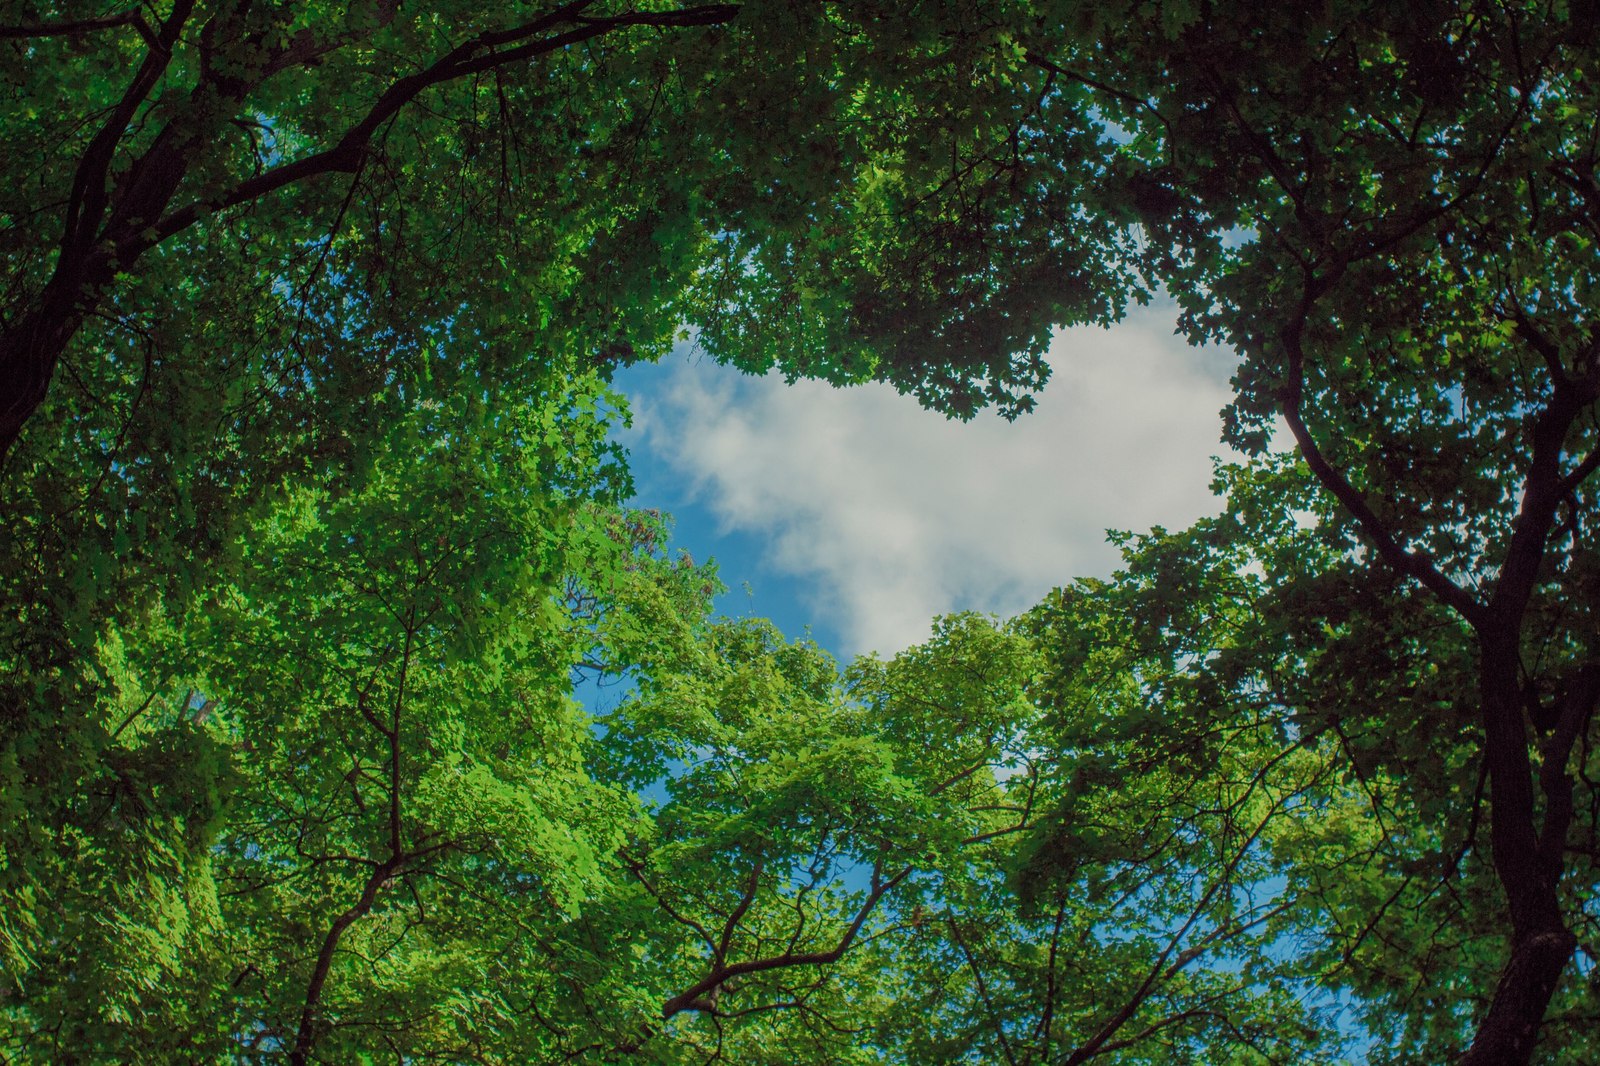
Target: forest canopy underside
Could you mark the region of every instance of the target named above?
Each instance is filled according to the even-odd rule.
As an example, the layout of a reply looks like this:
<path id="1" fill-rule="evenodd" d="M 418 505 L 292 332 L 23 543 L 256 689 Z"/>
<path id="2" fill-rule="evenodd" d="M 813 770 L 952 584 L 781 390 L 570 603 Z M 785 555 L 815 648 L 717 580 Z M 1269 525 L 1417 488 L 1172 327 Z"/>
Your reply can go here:
<path id="1" fill-rule="evenodd" d="M 0 1062 L 960 1063 L 1571 1063 L 1600 1061 L 1600 626 L 1595 471 L 1600 465 L 1600 11 L 1560 2 L 849 2 L 459 4 L 0 0 Z M 892 385 L 946 416 L 1028 415 L 1054 329 L 1115 320 L 1160 291 L 1178 301 L 1183 336 L 1237 353 L 1216 518 L 1127 538 L 1113 578 L 1072 580 L 1014 619 L 945 616 L 917 648 L 845 662 L 760 620 L 717 616 L 717 570 L 672 547 L 669 521 L 632 499 L 612 373 L 685 339 L 744 371 Z M 574 698 L 586 683 L 620 694 L 603 714 Z"/>

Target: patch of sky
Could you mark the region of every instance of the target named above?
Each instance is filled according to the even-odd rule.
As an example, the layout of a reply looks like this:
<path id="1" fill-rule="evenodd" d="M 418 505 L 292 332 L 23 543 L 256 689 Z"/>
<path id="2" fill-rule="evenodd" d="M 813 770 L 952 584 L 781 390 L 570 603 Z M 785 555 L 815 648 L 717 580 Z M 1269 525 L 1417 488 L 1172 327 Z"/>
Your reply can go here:
<path id="1" fill-rule="evenodd" d="M 671 448 L 655 447 L 651 431 L 668 432 L 653 421 L 663 397 L 670 397 L 689 356 L 685 353 L 658 364 L 638 364 L 619 373 L 614 386 L 635 399 L 635 429 L 619 434 L 629 453 L 628 464 L 636 488 L 630 506 L 659 509 L 673 517 L 674 526 L 668 554 L 686 550 L 696 559 L 714 558 L 726 591 L 714 602 L 717 613 L 731 617 L 755 616 L 769 618 L 791 639 L 807 635 L 825 648 L 835 649 L 844 644 L 838 623 L 828 612 L 808 608 L 808 588 L 803 576 L 774 562 L 768 535 L 730 517 L 692 471 L 688 471 Z M 694 433 L 694 426 L 681 426 L 673 430 Z M 737 375 L 737 371 L 715 368 L 722 375 Z"/>
<path id="2" fill-rule="evenodd" d="M 1036 603 L 1049 589 L 1084 576 L 1108 576 L 1121 559 L 1106 529 L 1183 528 L 1218 508 L 1211 491 L 1211 457 L 1222 452 L 1219 411 L 1231 398 L 1232 355 L 1216 348 L 1193 348 L 1175 334 L 1176 307 L 1160 300 L 1110 330 L 1087 326 L 1058 332 L 1050 349 L 1052 379 L 1031 415 L 1010 423 L 989 412 L 966 424 L 950 422 L 883 384 L 840 389 L 811 380 L 785 386 L 780 375 L 745 376 L 683 346 L 662 362 L 619 371 L 614 384 L 630 397 L 635 422 L 621 438 L 631 455 L 637 506 L 661 508 L 677 517 L 676 543 L 698 557 L 715 556 L 730 592 L 717 604 L 725 613 L 769 616 L 792 636 L 806 632 L 843 659 L 871 649 L 889 655 L 927 638 L 932 617 L 960 609 L 1011 615 Z"/>

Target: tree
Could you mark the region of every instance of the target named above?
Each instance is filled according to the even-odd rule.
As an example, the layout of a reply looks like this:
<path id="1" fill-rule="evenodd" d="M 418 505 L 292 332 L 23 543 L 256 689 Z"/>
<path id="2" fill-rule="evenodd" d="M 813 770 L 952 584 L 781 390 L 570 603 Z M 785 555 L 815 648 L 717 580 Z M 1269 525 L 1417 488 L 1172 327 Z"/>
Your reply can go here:
<path id="1" fill-rule="evenodd" d="M 1261 542 L 1263 661 L 1169 641 L 1218 709 L 1262 705 L 1308 745 L 1335 744 L 1381 829 L 1361 839 L 1371 875 L 1341 887 L 1308 835 L 1294 875 L 1304 923 L 1355 931 L 1324 938 L 1348 987 L 1407 1016 L 1407 1039 L 1471 1063 L 1528 1062 L 1538 1045 L 1582 1048 L 1550 1006 L 1585 1001 L 1573 952 L 1594 923 L 1593 711 L 1599 695 L 1591 547 L 1600 343 L 1590 315 L 1598 266 L 1596 19 L 1563 3 L 1326 4 L 1307 12 L 1202 3 L 1026 4 L 642 6 L 572 3 L 510 22 L 477 13 L 180 3 L 150 14 L 59 11 L 0 16 L 13 91 L 0 108 L 8 146 L 0 364 L 3 795 L 5 947 L 15 966 L 52 938 L 24 928 L 62 877 L 86 886 L 75 909 L 150 874 L 172 891 L 128 928 L 170 926 L 221 807 L 186 769 L 228 760 L 211 733 L 179 730 L 136 759 L 119 739 L 123 717 L 161 702 L 175 722 L 186 707 L 141 679 L 192 673 L 179 624 L 247 572 L 241 534 L 286 494 L 324 492 L 334 502 L 377 490 L 393 432 L 442 405 L 468 436 L 530 401 L 559 452 L 569 379 L 662 349 L 685 321 L 719 359 L 846 381 L 878 376 L 959 417 L 988 402 L 1025 412 L 1052 324 L 1111 317 L 1161 286 L 1181 303 L 1188 337 L 1230 344 L 1241 356 L 1226 437 L 1259 457 L 1280 418 L 1304 465 L 1249 475 L 1295 496 L 1314 538 L 1249 490 L 1235 495 L 1237 535 Z M 1454 991 L 1419 1009 L 1400 990 L 1434 988 L 1418 969 L 1439 938 L 1392 918 L 1402 897 L 1442 929 L 1475 937 Z M 1179 613 L 1204 605 L 1179 586 L 1138 603 Z M 1210 552 L 1203 530 L 1147 563 Z M 1202 702 L 1154 688 L 1181 717 Z M 1474 856 L 1486 825 L 1494 888 Z M 984 943 L 973 974 L 1006 954 Z M 1409 862 L 1410 888 L 1381 890 Z"/>
<path id="2" fill-rule="evenodd" d="M 7 872 L 38 904 L 21 913 L 32 923 L 9 940 L 6 1055 L 28 1058 L 152 1061 L 277 1053 L 295 1062 L 345 1058 L 352 1027 L 379 1025 L 389 1047 L 459 1052 L 468 1029 L 451 1021 L 458 1014 L 483 1020 L 495 1005 L 459 1000 L 464 970 L 508 964 L 493 954 L 519 906 L 540 919 L 572 909 L 601 882 L 629 797 L 583 774 L 581 715 L 568 694 L 570 669 L 585 643 L 555 603 L 559 577 L 574 558 L 596 559 L 606 526 L 592 516 L 617 494 L 605 477 L 604 423 L 590 416 L 594 379 L 482 420 L 437 406 L 389 427 L 383 455 L 357 490 L 337 476 L 290 479 L 244 524 L 232 577 L 175 609 L 153 605 L 112 631 L 118 668 L 86 724 L 66 723 L 102 746 L 77 793 L 50 790 L 24 823 L 40 844 Z M 500 878 L 504 909 L 474 916 L 475 901 Z M 594 582 L 618 571 L 625 544 L 588 570 Z"/>
<path id="3" fill-rule="evenodd" d="M 1041 278 L 1092 273 L 1105 226 L 1066 242 L 1020 226 L 1042 186 L 1008 181 L 1020 158 L 1008 146 L 1033 89 L 989 61 L 1006 25 L 957 3 L 906 21 L 894 5 L 667 6 L 577 2 L 508 15 L 473 9 L 186 3 L 118 12 L 15 5 L 0 17 L 8 91 L 0 118 L 8 148 L 0 197 L 4 283 L 0 306 L 0 548 L 4 817 L 8 854 L 29 857 L 49 851 L 29 832 L 30 812 L 76 804 L 110 746 L 98 708 L 118 701 L 104 642 L 154 609 L 182 615 L 232 579 L 247 518 L 292 480 L 315 471 L 335 494 L 361 491 L 396 426 L 440 403 L 472 420 L 492 420 L 503 404 L 561 394 L 560 381 L 660 353 L 690 320 L 725 357 L 848 381 L 877 374 L 969 410 L 986 397 L 1024 404 L 1052 320 L 1111 309 L 1099 286 L 1080 286 L 1074 301 L 1035 284 L 1027 313 L 997 299 L 1000 267 Z M 922 342 L 940 345 L 936 359 L 908 357 Z M 957 97 L 937 91 L 954 77 L 972 88 Z M 954 279 L 985 277 L 956 293 Z"/>
<path id="4" fill-rule="evenodd" d="M 1188 336 L 1230 343 L 1242 355 L 1228 439 L 1259 452 L 1279 417 L 1321 491 L 1317 518 L 1348 545 L 1340 596 L 1354 583 L 1391 615 L 1406 598 L 1427 598 L 1445 613 L 1428 645 L 1455 680 L 1448 699 L 1476 706 L 1472 727 L 1486 777 L 1487 822 L 1507 941 L 1501 971 L 1464 1062 L 1526 1062 L 1571 959 L 1594 887 L 1589 847 L 1573 821 L 1585 804 L 1596 676 L 1589 591 L 1595 577 L 1584 531 L 1592 520 L 1600 373 L 1591 304 L 1597 230 L 1593 18 L 1560 5 L 1329 5 L 1313 15 L 1168 4 L 1102 23 L 1104 52 L 1037 53 L 1037 61 L 1058 76 L 1098 85 L 1105 116 L 1127 131 L 1123 172 L 1129 210 L 1148 235 L 1148 271 L 1183 303 Z M 1436 705 L 1410 697 L 1381 708 L 1383 745 L 1402 763 L 1439 730 Z M 1463 831 L 1478 818 L 1470 770 L 1459 769 L 1450 812 Z M 1401 775 L 1420 801 L 1436 786 L 1423 775 Z M 1326 720 L 1357 712 L 1359 702 L 1320 710 Z M 1382 663 L 1378 629 L 1368 658 Z"/>
<path id="5" fill-rule="evenodd" d="M 1116 615 L 1134 620 L 1128 633 L 1100 639 L 1131 659 L 1146 709 L 1127 716 L 1148 739 L 1145 748 L 1172 751 L 1174 773 L 1196 758 L 1209 765 L 1234 757 L 1253 758 L 1279 778 L 1307 760 L 1322 769 L 1263 836 L 1281 880 L 1255 884 L 1276 904 L 1279 973 L 1342 1010 L 1345 1035 L 1356 1025 L 1371 1043 L 1365 1057 L 1378 1062 L 1449 1061 L 1465 1053 L 1487 1009 L 1509 939 L 1492 865 L 1482 853 L 1482 801 L 1486 771 L 1474 722 L 1472 638 L 1430 598 L 1406 595 L 1402 577 L 1373 570 L 1307 466 L 1291 454 L 1278 454 L 1221 472 L 1227 511 L 1180 534 L 1157 532 L 1127 544 L 1127 570 L 1099 596 Z M 1540 1032 L 1541 1049 L 1556 1062 L 1589 1058 L 1594 988 L 1579 974 L 1563 983 Z M 1418 719 L 1400 735 L 1392 731 L 1397 707 L 1414 708 Z M 1067 662 L 1083 655 L 1081 640 L 1060 642 Z M 1588 816 L 1578 816 L 1579 834 L 1590 834 Z M 1577 770 L 1593 776 L 1590 755 Z"/>
<path id="6" fill-rule="evenodd" d="M 514 350 L 491 306 L 516 299 L 516 315 L 575 326 L 582 306 L 620 317 L 610 335 L 590 338 L 590 352 L 607 362 L 657 338 L 628 319 L 641 294 L 651 296 L 650 322 L 671 317 L 691 272 L 710 270 L 716 283 L 699 285 L 701 310 L 719 321 L 735 305 L 744 358 L 847 378 L 869 373 L 876 348 L 904 353 L 909 328 L 927 328 L 926 350 L 916 366 L 900 360 L 889 376 L 968 410 L 1040 379 L 1041 332 L 1064 314 L 1106 307 L 1104 296 L 1072 304 L 1060 296 L 1010 294 L 1000 315 L 995 277 L 976 287 L 964 279 L 1013 258 L 1037 287 L 1046 273 L 1089 275 L 1112 231 L 1090 225 L 1069 241 L 1029 233 L 1001 248 L 988 245 L 1023 212 L 1071 207 L 1032 198 L 1047 186 L 1016 181 L 1024 162 L 1015 143 L 1008 162 L 988 154 L 1017 131 L 1017 89 L 988 53 L 1010 46 L 1004 20 L 935 7 L 913 22 L 867 4 L 847 12 L 804 4 L 630 8 L 578 0 L 521 21 L 494 21 L 467 10 L 404 14 L 393 4 L 341 9 L 178 4 L 151 26 L 144 12 L 14 19 L 0 29 L 18 59 L 13 198 L 6 256 L 10 279 L 0 358 L 5 397 L 0 456 L 42 404 L 73 343 L 101 346 L 97 318 L 142 337 L 150 360 L 192 362 L 137 328 L 144 311 L 166 320 L 199 312 L 192 287 L 169 285 L 154 308 L 130 281 L 173 281 L 171 258 L 189 279 L 244 290 L 263 302 L 242 324 L 285 312 L 302 328 L 353 291 L 405 301 L 407 320 Z M 477 266 L 468 298 L 442 308 L 413 300 L 415 280 L 444 281 L 466 260 Z M 853 341 L 829 356 L 818 339 L 756 337 L 795 313 Z M 579 298 L 549 274 L 603 263 L 626 268 Z M 931 96 L 946 71 L 976 78 L 959 98 Z M 560 218 L 562 238 L 540 249 L 523 229 Z M 82 94 L 77 112 L 46 112 L 63 84 Z M 63 190 L 64 199 L 39 201 L 40 190 Z M 792 308 L 796 279 L 810 296 Z"/>
<path id="7" fill-rule="evenodd" d="M 46 396 L 60 359 L 88 317 L 117 302 L 117 278 L 209 216 L 330 175 L 362 173 L 395 116 L 430 88 L 461 82 L 636 26 L 672 27 L 714 25 L 728 20 L 736 9 L 716 5 L 661 12 L 598 13 L 580 1 L 511 26 L 451 24 L 461 42 L 430 57 L 428 20 L 396 24 L 397 6 L 380 4 L 368 9 L 260 9 L 247 4 L 206 8 L 184 0 L 150 24 L 142 10 L 89 18 L 60 17 L 12 22 L 3 32 L 43 85 L 59 89 L 66 80 L 82 93 L 83 115 L 39 115 L 25 92 L 18 95 L 24 151 L 17 170 L 32 179 L 23 196 L 51 187 L 68 191 L 62 202 L 17 204 L 17 217 L 38 219 L 33 225 L 14 224 L 10 253 L 13 293 L 0 350 L 7 390 L 0 440 L 2 455 Z M 319 274 L 354 200 L 355 182 L 318 248 L 307 249 Z M 362 82 L 354 98 L 305 81 Z M 137 72 L 124 83 L 113 76 L 123 63 Z M 45 223 L 61 219 L 60 233 Z"/>
<path id="8" fill-rule="evenodd" d="M 993 247 L 982 239 L 994 220 L 1028 211 L 991 160 L 1015 121 L 1014 86 L 984 62 L 1003 27 L 955 4 L 907 24 L 891 5 L 668 6 L 573 2 L 532 12 L 181 2 L 124 12 L 19 4 L 0 14 L 4 69 L 0 338 L 0 768 L 0 945 L 10 974 L 78 972 L 85 958 L 55 919 L 81 924 L 148 874 L 174 886 L 208 860 L 235 755 L 207 729 L 189 729 L 180 681 L 206 694 L 190 627 L 253 571 L 246 545 L 285 495 L 323 494 L 331 508 L 394 484 L 382 464 L 408 431 L 481 435 L 519 409 L 554 455 L 575 420 L 600 418 L 595 393 L 575 398 L 568 383 L 662 351 L 695 314 L 752 368 L 773 362 L 844 381 L 872 374 L 876 348 L 920 333 L 912 315 L 989 384 L 903 362 L 900 381 L 938 395 L 1012 396 L 1012 361 L 1032 367 L 1062 300 L 1040 289 L 1032 318 L 998 313 L 991 283 L 951 300 L 949 274 L 1012 262 L 1042 276 L 1088 265 L 1087 244 L 1036 239 Z M 899 336 L 834 313 L 890 294 Z M 128 929 L 176 928 L 178 888 L 155 911 L 129 910 Z M 161 761 L 125 719 L 166 721 Z M 170 970 L 169 939 L 152 938 L 151 982 Z M 580 498 L 613 475 L 589 467 L 570 490 Z M 975 88 L 970 97 L 934 93 L 954 72 Z M 951 146 L 975 165 L 952 176 L 942 170 Z M 995 326 L 981 352 L 964 346 L 981 321 Z M 821 315 L 846 347 L 805 329 Z M 929 233 L 951 250 L 930 260 L 920 252 Z"/>
<path id="9" fill-rule="evenodd" d="M 1016 685 L 1012 724 L 985 785 L 985 806 L 999 817 L 948 860 L 909 934 L 880 948 L 885 971 L 907 973 L 879 1038 L 887 1060 L 906 1063 L 1277 1062 L 1339 1061 L 1341 1040 L 1289 941 L 1294 897 L 1283 890 L 1283 845 L 1342 799 L 1328 750 L 1290 740 L 1271 713 L 1217 714 L 1206 693 L 1126 609 L 1148 588 L 1136 576 L 1112 586 L 1092 581 L 1058 592 L 1005 628 L 969 616 L 941 621 L 931 642 L 893 660 L 881 709 L 894 717 L 946 707 L 963 716 L 984 705 L 983 687 Z M 1199 603 L 1187 635 L 1198 644 L 1221 650 L 1248 601 L 1248 582 L 1222 567 L 1211 582 L 1191 589 Z"/>
<path id="10" fill-rule="evenodd" d="M 967 616 L 941 620 L 930 642 L 885 662 L 869 657 L 843 671 L 814 644 L 787 641 L 760 620 L 708 622 L 714 574 L 666 551 L 659 518 L 616 509 L 593 378 L 478 422 L 473 409 L 428 408 L 396 425 L 359 490 L 336 473 L 288 480 L 246 525 L 233 578 L 180 616 L 157 613 L 118 629 L 106 768 L 86 797 L 93 815 L 51 826 L 76 836 L 73 865 L 58 860 L 38 881 L 61 905 L 31 908 L 25 957 L 11 960 L 1 1049 L 15 1059 L 337 1061 L 379 1054 L 475 1061 L 880 1061 L 885 1053 L 916 1061 L 933 1034 L 935 1062 L 995 1039 L 905 1023 L 920 994 L 948 994 L 920 968 L 959 950 L 985 998 L 996 993 L 995 964 L 1039 978 L 1038 914 L 1018 912 L 1006 878 L 1022 843 L 1070 798 L 1079 868 L 1048 873 L 1060 912 L 1074 896 L 1072 950 L 1049 954 L 1041 1053 L 1161 1057 L 1159 1037 L 1199 1042 L 1242 1026 L 1274 1048 L 1306 1045 L 1278 987 L 1240 999 L 1233 963 L 1262 951 L 1257 933 L 1284 907 L 1239 916 L 1232 895 L 1262 878 L 1256 846 L 1282 801 L 1262 803 L 1246 780 L 1240 817 L 1267 817 L 1240 845 L 1197 813 L 1176 823 L 1199 854 L 1177 854 L 1165 822 L 1194 784 L 1156 758 L 1138 768 L 1148 787 L 1132 793 L 1116 784 L 1134 774 L 1093 764 L 1087 737 L 1116 722 L 1128 747 L 1096 738 L 1107 762 L 1144 750 L 1148 722 L 1129 665 L 1114 655 L 1087 678 L 1041 668 L 1045 652 L 1127 619 L 1097 596 L 1025 630 Z M 569 695 L 571 670 L 630 677 L 632 693 L 592 725 Z M 1117 1016 L 1085 1023 L 1107 985 L 1154 967 Z M 1237 853 L 1192 915 L 1186 892 L 1220 845 Z M 1251 746 L 1233 736 L 1225 773 L 1200 775 L 1222 789 Z M 1127 820 L 1133 832 L 1090 845 L 1095 825 Z M 1123 935 L 1097 947 L 1089 941 L 1114 911 Z M 1172 801 L 1149 820 L 1129 816 L 1165 792 Z M 1129 877 L 1158 888 L 1147 897 L 1111 886 Z"/>
<path id="11" fill-rule="evenodd" d="M 658 986 L 664 1025 L 637 1049 L 648 1055 L 667 1035 L 690 1062 L 1214 1062 L 1225 1048 L 1238 1062 L 1333 1061 L 1340 1040 L 1305 997 L 1310 981 L 1283 945 L 1295 901 L 1270 883 L 1284 874 L 1280 849 L 1329 812 L 1306 801 L 1353 798 L 1334 785 L 1335 750 L 1290 740 L 1270 713 L 1215 731 L 1197 747 L 1173 701 L 1152 704 L 1134 672 L 1120 599 L 1088 587 L 1055 599 L 1012 626 L 969 614 L 937 619 L 931 639 L 886 661 L 868 655 L 841 671 L 814 645 L 786 642 L 760 620 L 711 625 L 697 657 L 651 677 L 610 716 L 594 772 L 653 800 L 621 855 L 636 885 L 625 919 L 603 911 L 602 926 L 628 928 L 641 979 Z M 584 994 L 588 1014 L 615 1000 L 615 985 Z M 1064 642 L 1092 651 L 1082 659 L 1056 653 Z M 1169 736 L 1153 737 L 1152 722 L 1171 715 Z M 1032 856 L 1023 898 L 1013 889 Z"/>

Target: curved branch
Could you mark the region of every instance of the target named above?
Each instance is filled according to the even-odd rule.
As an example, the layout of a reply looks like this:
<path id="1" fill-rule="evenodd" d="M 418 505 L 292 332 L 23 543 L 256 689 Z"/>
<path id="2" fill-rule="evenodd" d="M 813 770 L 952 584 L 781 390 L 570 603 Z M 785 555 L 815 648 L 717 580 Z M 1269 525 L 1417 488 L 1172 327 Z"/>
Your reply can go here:
<path id="1" fill-rule="evenodd" d="M 121 260 L 180 232 L 211 213 L 257 200 L 283 187 L 324 174 L 356 171 L 375 132 L 427 88 L 539 56 L 630 26 L 649 26 L 661 28 L 717 25 L 728 22 L 741 10 L 737 5 L 717 4 L 659 12 L 631 12 L 607 18 L 586 18 L 581 13 L 595 0 L 581 0 L 514 29 L 481 34 L 450 51 L 423 71 L 396 80 L 380 96 L 362 119 L 350 127 L 334 146 L 245 180 L 215 198 L 191 202 L 160 219 L 147 233 L 131 236 L 117 248 Z M 532 42 L 527 39 L 566 23 L 578 23 L 576 27 Z"/>
<path id="2" fill-rule="evenodd" d="M 322 995 L 339 942 L 349 926 L 369 912 L 383 886 L 397 874 L 403 865 L 404 856 L 392 856 L 390 860 L 378 866 L 367 879 L 359 899 L 335 919 L 324 937 L 307 989 L 294 1045 L 289 1056 L 292 1066 L 303 1066 L 308 1060 L 316 1035 L 316 1027 Z"/>
<path id="3" fill-rule="evenodd" d="M 867 919 L 885 895 L 911 874 L 913 867 L 906 867 L 885 881 L 875 878 L 872 889 L 857 911 L 849 927 L 843 932 L 833 948 L 815 952 L 786 952 L 779 955 L 737 963 L 713 965 L 710 973 L 688 989 L 666 1001 L 662 1009 L 663 1021 L 685 1011 L 710 1012 L 715 1008 L 705 997 L 732 978 L 787 968 L 828 965 L 842 957 L 855 940 Z"/>
<path id="4" fill-rule="evenodd" d="M 1305 356 L 1301 338 L 1312 307 L 1331 284 L 1328 278 L 1318 279 L 1307 276 L 1302 292 L 1302 299 L 1293 319 L 1279 334 L 1288 356 L 1288 381 L 1278 395 L 1280 411 L 1309 470 L 1356 521 L 1383 561 L 1403 575 L 1415 579 L 1472 625 L 1480 625 L 1486 614 L 1484 606 L 1440 571 L 1426 553 L 1413 550 L 1376 513 L 1363 494 L 1326 457 L 1302 417 Z"/>
<path id="5" fill-rule="evenodd" d="M 1567 771 L 1567 764 L 1578 736 L 1583 732 L 1600 698 L 1600 665 L 1589 663 L 1578 669 L 1562 701 L 1555 731 L 1541 744 L 1540 786 L 1546 797 L 1545 819 L 1540 834 L 1539 849 L 1543 860 L 1558 877 L 1563 860 L 1568 832 L 1573 815 L 1573 778 Z"/>
<path id="6" fill-rule="evenodd" d="M 57 274 L 81 270 L 79 259 L 87 253 L 108 203 L 106 189 L 107 179 L 116 149 L 138 109 L 161 79 L 171 61 L 174 47 L 194 8 L 194 0 L 178 0 L 171 14 L 162 24 L 158 33 L 148 37 L 149 47 L 138 70 L 119 101 L 89 144 L 74 174 L 62 237 Z"/>

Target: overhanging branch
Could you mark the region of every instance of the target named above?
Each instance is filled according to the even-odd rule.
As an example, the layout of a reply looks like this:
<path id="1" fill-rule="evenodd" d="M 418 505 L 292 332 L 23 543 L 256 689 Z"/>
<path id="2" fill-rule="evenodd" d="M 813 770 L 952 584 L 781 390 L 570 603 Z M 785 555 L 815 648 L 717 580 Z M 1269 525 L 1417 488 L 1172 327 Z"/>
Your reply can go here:
<path id="1" fill-rule="evenodd" d="M 625 28 L 640 26 L 671 28 L 718 25 L 730 21 L 741 9 L 736 5 L 716 4 L 658 12 L 631 12 L 604 18 L 590 18 L 581 14 L 594 0 L 581 0 L 516 28 L 481 34 L 455 48 L 422 71 L 394 81 L 368 110 L 333 146 L 248 179 L 216 197 L 191 202 L 160 219 L 147 233 L 131 236 L 117 249 L 122 260 L 187 228 L 210 213 L 251 202 L 294 183 L 329 173 L 352 172 L 358 167 L 375 132 L 426 89 L 484 71 L 511 65 Z M 546 37 L 539 36 L 564 25 L 573 27 Z"/>
<path id="2" fill-rule="evenodd" d="M 134 28 L 148 43 L 155 44 L 155 35 L 137 7 L 122 12 L 91 18 L 20 24 L 0 27 L 0 39 L 31 39 L 79 35 L 127 26 Z"/>
<path id="3" fill-rule="evenodd" d="M 1279 334 L 1288 358 L 1288 380 L 1279 394 L 1279 409 L 1309 470 L 1355 520 L 1382 559 L 1395 570 L 1418 581 L 1470 624 L 1478 625 L 1486 611 L 1476 599 L 1441 572 L 1427 554 L 1412 550 L 1377 514 L 1364 495 L 1327 458 L 1302 416 L 1305 359 L 1302 335 L 1312 307 L 1328 285 L 1327 279 L 1316 279 L 1307 274 L 1296 314 Z"/>

